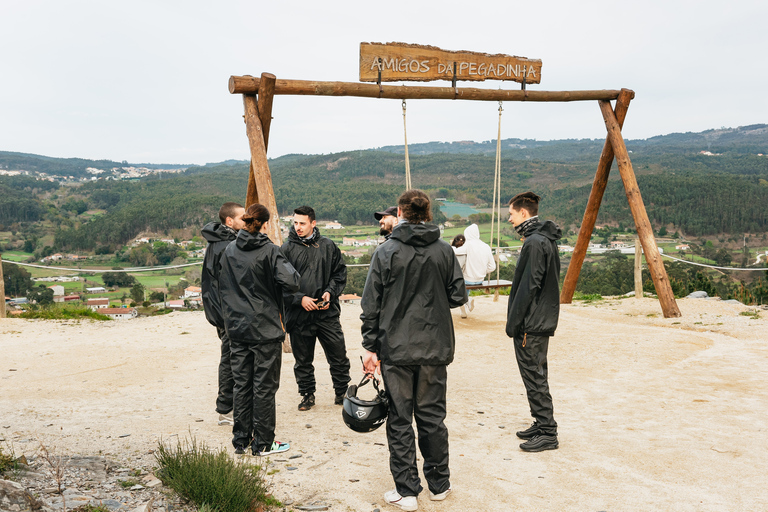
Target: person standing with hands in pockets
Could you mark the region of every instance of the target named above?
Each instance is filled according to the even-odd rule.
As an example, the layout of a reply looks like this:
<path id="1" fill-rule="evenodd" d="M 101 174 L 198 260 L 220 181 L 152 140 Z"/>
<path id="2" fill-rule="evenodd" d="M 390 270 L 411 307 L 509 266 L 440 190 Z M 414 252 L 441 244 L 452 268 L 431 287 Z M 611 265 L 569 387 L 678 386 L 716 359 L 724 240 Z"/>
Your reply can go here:
<path id="1" fill-rule="evenodd" d="M 560 260 L 556 241 L 561 238 L 561 229 L 551 221 L 541 222 L 538 215 L 540 197 L 530 191 L 515 195 L 509 202 L 509 221 L 524 241 L 517 264 L 509 298 L 507 314 L 506 334 L 512 338 L 518 366 L 526 391 L 530 409 L 534 422 L 528 429 L 515 433 L 518 437 L 527 441 L 520 444 L 521 449 L 528 452 L 538 452 L 558 448 L 557 424 L 554 418 L 552 398 L 549 391 L 547 354 L 550 336 L 554 336 L 559 316 L 559 282 Z"/>

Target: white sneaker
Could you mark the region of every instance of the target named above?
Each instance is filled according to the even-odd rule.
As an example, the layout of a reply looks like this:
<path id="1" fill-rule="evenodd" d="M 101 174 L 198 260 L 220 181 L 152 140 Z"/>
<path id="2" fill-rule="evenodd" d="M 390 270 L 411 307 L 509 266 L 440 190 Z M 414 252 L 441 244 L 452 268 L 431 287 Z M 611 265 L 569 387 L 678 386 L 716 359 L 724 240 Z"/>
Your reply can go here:
<path id="1" fill-rule="evenodd" d="M 446 491 L 443 492 L 438 494 L 433 494 L 430 490 L 429 496 L 431 501 L 442 501 L 446 499 L 448 495 L 452 492 L 452 488 L 449 487 Z"/>
<path id="2" fill-rule="evenodd" d="M 231 412 L 225 415 L 226 414 L 219 414 L 218 425 L 225 425 L 234 426 L 233 413 L 231 410 Z"/>
<path id="3" fill-rule="evenodd" d="M 461 318 L 466 318 L 468 317 L 467 312 L 465 305 L 462 305 L 460 308 L 461 314 Z"/>
<path id="4" fill-rule="evenodd" d="M 468 308 L 470 312 L 474 309 L 474 298 L 470 297 L 468 303 Z"/>
<path id="5" fill-rule="evenodd" d="M 384 497 L 385 502 L 391 505 L 398 507 L 402 510 L 407 511 L 416 511 L 418 508 L 417 496 L 402 496 L 395 490 L 385 492 Z"/>

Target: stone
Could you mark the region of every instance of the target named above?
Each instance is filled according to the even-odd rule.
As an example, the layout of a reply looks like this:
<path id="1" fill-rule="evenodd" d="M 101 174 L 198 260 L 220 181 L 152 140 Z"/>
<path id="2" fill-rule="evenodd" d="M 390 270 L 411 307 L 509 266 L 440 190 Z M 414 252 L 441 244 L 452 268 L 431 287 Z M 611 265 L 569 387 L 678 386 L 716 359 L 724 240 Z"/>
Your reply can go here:
<path id="1" fill-rule="evenodd" d="M 685 298 L 692 298 L 696 299 L 701 298 L 707 298 L 708 296 L 707 292 L 703 291 L 695 291 L 691 293 Z"/>
<path id="2" fill-rule="evenodd" d="M 152 488 L 162 485 L 162 481 L 158 479 L 155 477 L 148 481 L 146 481 L 144 485 L 147 487 Z"/>
<path id="3" fill-rule="evenodd" d="M 18 483 L 6 480 L 0 480 L 0 512 L 26 512 L 39 511 L 46 512 L 52 510 L 38 500 Z"/>
<path id="4" fill-rule="evenodd" d="M 295 454 L 297 455 L 293 455 L 288 458 L 290 459 L 296 459 L 302 457 L 302 454 Z"/>
<path id="5" fill-rule="evenodd" d="M 111 511 L 117 511 L 124 508 L 124 505 L 120 502 L 116 500 L 112 499 L 104 499 L 102 500 L 94 500 L 90 503 L 95 507 L 102 506 L 107 508 Z"/>
<path id="6" fill-rule="evenodd" d="M 306 511 L 323 511 L 328 510 L 329 506 L 327 505 L 302 505 L 301 506 L 297 506 L 293 507 L 297 510 Z"/>

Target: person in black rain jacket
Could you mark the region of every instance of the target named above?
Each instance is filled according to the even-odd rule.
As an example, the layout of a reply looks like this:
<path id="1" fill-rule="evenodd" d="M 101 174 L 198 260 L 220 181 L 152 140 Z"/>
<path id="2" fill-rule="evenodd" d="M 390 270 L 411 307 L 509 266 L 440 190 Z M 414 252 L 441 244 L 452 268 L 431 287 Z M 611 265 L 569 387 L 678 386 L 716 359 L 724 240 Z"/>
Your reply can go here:
<path id="1" fill-rule="evenodd" d="M 540 222 L 538 215 L 539 196 L 529 191 L 512 197 L 509 204 L 510 221 L 524 241 L 517 264 L 508 303 L 506 333 L 513 341 L 518 366 L 526 391 L 530 409 L 534 422 L 528 429 L 517 432 L 517 436 L 526 441 L 519 446 L 525 451 L 534 452 L 558 448 L 557 424 L 554 418 L 552 398 L 549 390 L 547 357 L 549 338 L 555 334 L 559 316 L 559 281 L 560 263 L 557 240 L 561 238 L 561 229 L 551 221 Z"/>
<path id="2" fill-rule="evenodd" d="M 347 272 L 340 250 L 333 241 L 321 235 L 316 226 L 315 213 L 311 207 L 303 206 L 294 210 L 293 224 L 287 240 L 281 248 L 284 255 L 301 275 L 300 290 L 296 293 L 286 296 L 286 324 L 295 361 L 294 370 L 299 392 L 302 396 L 298 409 L 305 412 L 315 405 L 316 382 L 313 367 L 316 337 L 324 351 L 329 365 L 335 396 L 334 404 L 341 406 L 350 380 L 350 363 L 346 353 L 345 341 L 340 322 L 340 306 L 338 298 L 342 293 L 346 284 Z"/>
<path id="3" fill-rule="evenodd" d="M 275 441 L 276 412 L 275 395 L 279 386 L 283 342 L 285 335 L 283 320 L 283 294 L 298 291 L 300 276 L 265 233 L 269 215 L 267 208 L 259 204 L 249 206 L 244 217 L 245 228 L 239 231 L 236 240 L 228 245 L 221 258 L 220 287 L 222 311 L 231 347 L 231 358 L 234 380 L 234 411 L 233 444 L 237 453 L 243 453 L 250 443 L 253 455 L 262 455 L 281 452 L 289 448 L 288 444 Z"/>
<path id="4" fill-rule="evenodd" d="M 451 491 L 449 466 L 448 432 L 444 422 L 446 411 L 447 365 L 453 361 L 455 348 L 454 331 L 450 309 L 466 304 L 467 298 L 461 269 L 451 245 L 441 240 L 438 226 L 424 223 L 431 220 L 430 202 L 428 196 L 420 190 L 408 190 L 398 200 L 400 222 L 394 229 L 388 242 L 378 247 L 372 258 L 361 301 L 364 356 L 364 372 L 372 374 L 380 361 L 380 369 L 390 403 L 386 427 L 390 456 L 390 468 L 396 488 L 384 494 L 385 501 L 406 510 L 416 510 L 418 495 L 422 489 L 416 463 L 416 445 L 412 422 L 415 414 L 420 450 L 424 460 L 423 469 L 432 500 L 444 500 Z"/>
<path id="5" fill-rule="evenodd" d="M 223 204 L 219 211 L 219 218 L 221 222 L 211 222 L 202 228 L 202 235 L 208 243 L 205 254 L 201 278 L 202 297 L 205 315 L 208 322 L 216 328 L 218 336 L 221 342 L 221 353 L 218 371 L 218 393 L 216 403 L 216 410 L 219 414 L 219 425 L 233 425 L 232 411 L 233 407 L 233 382 L 230 360 L 230 344 L 225 329 L 223 316 L 221 310 L 219 291 L 219 262 L 221 255 L 228 244 L 236 238 L 238 230 L 244 227 L 243 217 L 245 210 L 239 203 L 228 202 Z"/>

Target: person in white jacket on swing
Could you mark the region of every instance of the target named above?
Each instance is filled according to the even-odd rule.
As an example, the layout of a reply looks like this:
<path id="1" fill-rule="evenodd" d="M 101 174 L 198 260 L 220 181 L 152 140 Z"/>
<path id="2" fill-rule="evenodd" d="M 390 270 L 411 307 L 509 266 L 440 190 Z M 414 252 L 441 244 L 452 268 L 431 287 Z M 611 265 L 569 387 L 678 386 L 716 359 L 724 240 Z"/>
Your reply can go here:
<path id="1" fill-rule="evenodd" d="M 462 269 L 466 286 L 483 284 L 482 283 L 486 275 L 492 272 L 496 269 L 496 262 L 492 253 L 491 247 L 480 239 L 479 227 L 475 224 L 472 224 L 465 229 L 464 234 L 466 241 L 461 247 L 453 247 L 457 256 L 465 255 L 466 259 Z M 461 317 L 466 319 L 468 311 L 472 311 L 474 307 L 474 301 L 471 297 L 466 306 L 461 307 Z"/>

